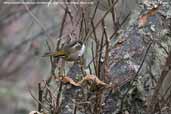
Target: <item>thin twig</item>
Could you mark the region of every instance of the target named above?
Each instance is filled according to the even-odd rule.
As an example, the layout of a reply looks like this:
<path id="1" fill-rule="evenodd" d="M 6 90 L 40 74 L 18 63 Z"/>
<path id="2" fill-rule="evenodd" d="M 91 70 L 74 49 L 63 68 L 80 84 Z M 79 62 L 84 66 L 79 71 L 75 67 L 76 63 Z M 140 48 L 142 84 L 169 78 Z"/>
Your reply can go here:
<path id="1" fill-rule="evenodd" d="M 77 105 L 75 103 L 74 110 L 73 114 L 77 114 Z"/>
<path id="2" fill-rule="evenodd" d="M 92 70 L 90 65 L 88 66 L 90 74 L 92 74 Z"/>
<path id="3" fill-rule="evenodd" d="M 79 38 L 81 38 L 82 39 L 83 37 L 80 36 L 82 35 L 82 32 L 84 32 L 82 31 L 83 30 L 83 21 L 84 21 L 83 16 L 81 16 L 80 31 L 79 31 Z M 83 14 L 82 14 L 83 15 Z"/>
<path id="4" fill-rule="evenodd" d="M 96 53 L 91 53 L 96 55 L 93 55 L 93 58 L 97 58 L 93 61 L 96 61 L 94 65 L 96 66 L 95 69 L 96 67 L 95 72 L 96 70 L 96 75 L 99 76 L 98 71 L 99 73 L 98 65 L 99 67 L 98 62 L 99 55 L 98 54 L 99 46 L 99 42 L 97 38 L 96 31 L 95 27 L 94 26 L 93 20 L 91 20 L 92 30 L 93 28 L 93 34 L 95 39 L 96 47 Z M 102 35 L 102 37 L 103 37 L 103 36 Z M 93 48 L 92 47 L 92 49 L 93 49 Z"/>
<path id="5" fill-rule="evenodd" d="M 92 55 L 93 60 L 92 58 L 93 62 L 94 68 L 96 76 L 97 76 L 97 68 L 95 60 L 95 55 L 93 41 L 91 47 L 92 45 L 91 49 Z M 90 64 L 89 63 L 89 65 L 90 65 Z"/>
<path id="6" fill-rule="evenodd" d="M 26 9 L 30 15 L 41 28 L 46 34 L 46 30 L 47 30 L 45 27 L 40 21 L 33 13 L 29 8 L 26 3 L 25 5 L 24 3 L 24 5 Z M 50 45 L 47 39 L 46 43 L 48 47 L 49 51 L 51 51 Z M 53 62 L 52 57 L 50 57 L 51 65 L 54 66 Z M 50 35 L 47 33 L 46 35 L 48 38 L 49 39 L 50 39 Z M 51 71 L 54 75 L 53 71 L 54 71 L 53 68 Z M 25 2 L 25 0 L 22 1 Z"/>
<path id="7" fill-rule="evenodd" d="M 60 108 L 59 103 L 60 99 L 63 85 L 62 81 L 60 81 L 59 87 L 56 100 L 56 106 L 54 111 L 56 111 L 53 113 L 59 112 L 59 108 L 60 110 L 59 106 Z M 60 31 L 59 37 L 61 37 L 63 33 L 65 21 L 66 21 L 68 11 L 68 7 L 65 8 L 65 13 L 63 17 Z M 57 50 L 59 47 L 59 45 L 61 40 L 60 39 L 57 43 L 57 48 L 58 46 Z"/>
<path id="8" fill-rule="evenodd" d="M 62 21 L 59 34 L 59 37 L 61 37 L 63 33 L 64 27 L 66 20 L 68 9 L 68 7 L 66 7 L 64 15 Z"/>
<path id="9" fill-rule="evenodd" d="M 68 15 L 69 15 L 72 25 L 74 24 L 73 21 L 73 17 L 70 10 L 69 9 L 67 5 L 66 6 Z"/>
<path id="10" fill-rule="evenodd" d="M 134 81 L 136 81 L 137 77 L 138 79 L 139 72 L 140 72 L 145 60 L 150 49 L 153 43 L 152 41 L 150 44 L 149 42 L 149 44 L 142 59 L 140 66 L 137 71 L 135 75 L 134 75 L 132 79 L 129 83 L 129 86 L 127 90 L 123 96 L 121 103 L 120 111 L 122 112 L 123 110 L 124 101 L 128 93 L 131 89 L 133 85 Z"/>
<path id="11" fill-rule="evenodd" d="M 171 68 L 170 69 L 171 61 L 171 50 L 170 52 L 166 59 L 165 66 L 161 73 L 161 75 L 158 81 L 155 89 L 151 100 L 150 103 L 149 108 L 148 106 L 148 111 L 152 113 L 155 113 L 155 107 L 158 102 L 158 94 L 162 85 L 164 81 L 168 75 L 169 72 Z"/>
<path id="12" fill-rule="evenodd" d="M 127 21 L 131 14 L 131 12 L 128 13 L 128 14 L 121 23 L 120 25 L 119 23 L 119 27 L 116 28 L 115 32 L 113 32 L 113 34 L 109 37 L 110 41 L 117 33 L 120 29 L 125 23 Z"/>
<path id="13" fill-rule="evenodd" d="M 87 25 L 88 25 L 86 19 L 84 11 L 82 9 L 83 17 L 84 22 L 83 20 L 84 26 L 85 36 L 86 38 L 86 34 L 87 35 L 89 31 Z"/>
<path id="14" fill-rule="evenodd" d="M 41 104 L 42 108 L 43 106 L 48 112 L 49 109 L 36 98 L 31 91 L 31 89 L 28 85 L 28 90 L 33 99 L 38 103 Z"/>
<path id="15" fill-rule="evenodd" d="M 46 29 L 47 30 L 45 27 L 40 21 L 33 13 L 29 8 L 27 5 L 28 4 L 23 4 L 30 15 L 35 21 L 39 26 L 40 24 L 40 26 L 45 33 L 46 33 Z M 46 36 L 50 39 L 50 36 L 47 32 Z M 25 2 L 25 0 L 22 1 Z"/>
<path id="16" fill-rule="evenodd" d="M 97 3 L 92 16 L 91 19 L 93 21 L 95 17 L 97 10 L 97 9 L 99 5 L 100 1 L 97 1 Z"/>
<path id="17" fill-rule="evenodd" d="M 38 99 L 41 103 L 42 101 L 42 96 L 43 92 L 41 87 L 41 83 L 38 83 Z M 38 103 L 38 110 L 40 113 L 42 108 L 40 103 Z"/>
<path id="18" fill-rule="evenodd" d="M 117 30 L 115 30 L 117 26 L 116 24 L 116 20 L 115 15 L 114 6 L 111 11 L 112 15 L 113 23 L 113 28 L 115 32 Z M 111 4 L 115 1 L 111 0 L 108 0 L 109 7 L 110 5 L 111 7 Z"/>
<path id="19" fill-rule="evenodd" d="M 113 37 L 114 39 L 115 34 L 117 38 L 117 33 L 120 29 L 122 26 L 126 21 L 131 14 L 131 11 L 122 22 L 120 25 L 120 27 L 114 32 L 113 33 L 109 38 L 110 41 Z M 112 48 L 113 50 L 113 48 L 117 43 L 119 40 L 119 38 L 116 42 L 115 40 L 114 46 L 110 49 L 109 48 L 109 52 Z M 93 62 L 93 58 L 88 64 L 87 66 Z M 100 53 L 103 53 L 101 52 L 100 51 L 99 49 L 99 52 Z M 104 47 L 106 44 L 103 45 L 103 46 Z M 94 59 L 95 59 L 95 58 L 94 57 Z M 87 68 L 87 67 L 86 66 L 86 68 Z"/>
<path id="20" fill-rule="evenodd" d="M 109 40 L 107 34 L 105 26 L 104 28 L 104 33 L 105 39 L 106 43 L 105 41 L 106 46 L 105 51 L 105 56 L 104 59 L 105 57 L 104 64 L 104 78 L 105 80 L 103 81 L 109 81 Z"/>
<path id="21" fill-rule="evenodd" d="M 101 114 L 102 106 L 101 101 L 102 97 L 102 93 L 100 92 L 96 92 L 96 103 L 94 107 L 94 114 Z"/>
<path id="22" fill-rule="evenodd" d="M 97 65 L 98 67 L 98 75 L 97 75 L 100 79 L 101 77 L 101 62 L 103 49 L 104 36 L 105 34 L 103 33 L 105 33 L 104 29 L 105 25 L 104 24 L 104 19 L 102 22 L 102 31 L 103 31 L 101 39 L 100 47 L 99 50 L 100 48 L 99 52 L 100 51 Z M 98 50 L 97 48 L 97 52 L 98 54 Z"/>
<path id="23" fill-rule="evenodd" d="M 54 112 L 58 112 L 59 110 L 60 99 L 63 85 L 62 81 L 60 81 L 60 83 L 57 96 L 56 101 L 56 109 L 55 107 L 56 111 Z"/>
<path id="24" fill-rule="evenodd" d="M 96 29 L 101 23 L 103 19 L 104 21 L 104 19 L 111 10 L 116 4 L 118 1 L 119 0 L 116 0 L 109 8 L 102 17 L 97 23 L 95 26 Z M 93 30 L 91 30 L 87 35 L 85 39 L 86 41 L 88 37 L 89 38 L 93 32 Z"/>

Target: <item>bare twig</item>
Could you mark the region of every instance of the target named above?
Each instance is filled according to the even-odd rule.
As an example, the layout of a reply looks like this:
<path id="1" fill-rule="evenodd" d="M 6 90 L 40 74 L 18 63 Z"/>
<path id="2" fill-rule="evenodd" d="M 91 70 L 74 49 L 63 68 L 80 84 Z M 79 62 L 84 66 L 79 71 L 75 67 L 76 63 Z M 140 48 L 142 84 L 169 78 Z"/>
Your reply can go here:
<path id="1" fill-rule="evenodd" d="M 94 59 L 92 59 L 94 67 L 95 73 L 97 76 L 97 68 L 95 60 L 95 55 L 93 41 L 91 46 L 93 47 L 91 47 L 92 57 Z M 90 65 L 90 64 L 89 63 L 89 65 Z"/>
<path id="2" fill-rule="evenodd" d="M 81 36 L 83 31 L 83 21 L 84 21 L 83 17 L 83 13 L 82 13 L 80 26 L 79 37 L 79 38 L 83 38 L 83 36 Z"/>
<path id="3" fill-rule="evenodd" d="M 117 28 L 115 15 L 115 13 L 114 8 L 115 10 L 114 6 L 111 11 L 112 15 L 113 23 L 113 28 L 115 32 L 116 30 L 115 29 Z M 108 0 L 109 7 L 110 5 L 111 7 L 111 4 L 115 1 L 111 0 Z"/>
<path id="4" fill-rule="evenodd" d="M 62 81 L 60 81 L 60 83 L 57 96 L 56 101 L 55 113 L 56 112 L 60 111 L 59 110 L 59 106 L 60 108 L 59 103 L 60 105 L 60 99 L 63 85 Z"/>
<path id="5" fill-rule="evenodd" d="M 104 31 L 105 39 L 106 43 L 105 41 L 106 47 L 105 52 L 105 56 L 104 59 L 105 57 L 104 64 L 104 80 L 108 82 L 109 80 L 109 41 L 106 31 L 105 27 L 104 26 Z"/>
<path id="6" fill-rule="evenodd" d="M 45 27 L 40 21 L 33 13 L 29 8 L 26 3 L 25 5 L 24 3 L 24 5 L 26 9 L 30 15 L 32 18 L 33 16 L 33 18 L 38 25 L 40 25 L 40 26 L 45 33 L 46 33 L 46 29 L 47 30 Z M 50 39 L 50 36 L 47 32 L 46 36 Z M 22 1 L 25 2 L 25 0 Z"/>
<path id="7" fill-rule="evenodd" d="M 150 44 L 149 42 L 149 44 L 142 59 L 140 66 L 137 71 L 135 75 L 134 75 L 132 79 L 129 83 L 129 86 L 127 90 L 123 96 L 121 103 L 120 111 L 122 112 L 123 110 L 124 101 L 128 93 L 131 89 L 133 85 L 134 81 L 136 81 L 137 77 L 138 79 L 139 72 L 140 72 L 145 60 L 148 53 L 153 43 L 152 41 Z"/>
<path id="8" fill-rule="evenodd" d="M 38 103 L 41 104 L 42 108 L 43 106 L 48 112 L 49 109 L 43 104 L 41 103 L 43 102 L 41 102 L 35 97 L 31 91 L 31 89 L 28 85 L 28 90 L 33 99 Z"/>
<path id="9" fill-rule="evenodd" d="M 60 32 L 59 37 L 61 37 L 63 33 L 64 27 L 66 20 L 68 10 L 68 6 L 67 8 L 66 6 L 65 11 L 62 21 L 60 29 Z"/>
<path id="10" fill-rule="evenodd" d="M 118 1 L 119 0 L 116 0 L 109 8 L 102 17 L 97 23 L 95 26 L 96 29 L 101 23 L 103 19 L 104 21 L 104 19 L 107 15 L 112 9 L 116 4 Z M 86 41 L 88 37 L 89 38 L 93 32 L 93 30 L 91 30 L 87 35 L 85 39 Z"/>
<path id="11" fill-rule="evenodd" d="M 102 108 L 101 101 L 102 97 L 101 99 L 102 96 L 102 93 L 100 92 L 96 92 L 96 103 L 94 107 L 94 114 L 101 114 Z"/>
<path id="12" fill-rule="evenodd" d="M 117 36 L 117 33 L 120 29 L 125 23 L 127 21 L 131 14 L 131 12 L 129 12 L 127 16 L 125 18 L 121 23 L 120 25 L 119 23 L 119 27 L 117 27 L 115 31 L 113 33 L 109 38 L 111 40 L 116 34 Z"/>
<path id="13" fill-rule="evenodd" d="M 73 114 L 77 114 L 77 104 L 75 104 L 74 109 L 74 110 Z"/>
<path id="14" fill-rule="evenodd" d="M 97 34 L 96 36 L 96 31 L 93 20 L 91 20 L 92 30 L 93 28 L 93 33 L 95 40 L 95 42 L 98 43 Z M 97 44 L 97 45 L 98 45 L 99 44 Z"/>
<path id="15" fill-rule="evenodd" d="M 55 102 L 56 106 L 54 112 L 55 113 L 59 112 L 60 108 L 59 103 L 60 105 L 59 101 L 60 102 L 61 93 L 62 91 L 63 83 L 60 81 L 59 87 L 56 100 Z M 61 37 L 63 33 L 65 23 L 67 16 L 68 11 L 68 7 L 65 8 L 65 13 L 62 20 L 61 28 L 60 32 L 59 37 Z M 57 42 L 57 49 L 55 50 L 58 50 L 59 46 L 61 40 Z"/>
<path id="16" fill-rule="evenodd" d="M 86 34 L 87 35 L 89 31 L 87 26 L 88 24 L 86 23 L 88 23 L 83 9 L 82 12 L 83 16 L 82 14 L 83 18 L 84 22 L 83 20 L 84 26 L 85 36 L 86 38 Z"/>
<path id="17" fill-rule="evenodd" d="M 171 68 L 170 69 L 171 61 L 171 50 L 167 58 L 166 59 L 165 67 L 164 68 L 162 72 L 161 71 L 161 75 L 158 81 L 155 89 L 151 100 L 150 103 L 149 108 L 148 106 L 148 111 L 152 113 L 155 113 L 155 107 L 158 102 L 157 98 L 158 100 L 158 95 L 161 87 L 164 81 L 164 80 L 167 76 L 167 75 L 169 72 Z"/>
<path id="18" fill-rule="evenodd" d="M 95 17 L 97 10 L 97 9 L 99 5 L 100 1 L 97 1 L 97 3 L 92 16 L 91 19 L 93 21 Z"/>
<path id="19" fill-rule="evenodd" d="M 42 102 L 42 96 L 43 92 L 41 87 L 41 83 L 38 83 L 38 100 L 41 102 Z M 41 103 L 39 103 L 38 104 L 38 111 L 41 112 L 42 106 L 41 108 Z"/>
<path id="20" fill-rule="evenodd" d="M 105 25 L 104 24 L 104 19 L 102 22 L 102 31 L 103 31 L 101 39 L 100 48 L 99 47 L 96 51 L 97 55 L 100 50 L 100 52 L 98 56 L 100 58 L 97 58 L 98 60 L 97 64 L 98 70 L 97 76 L 100 78 L 102 78 L 101 75 L 101 62 L 103 49 L 104 37 L 105 33 L 104 29 Z M 99 51 L 97 50 L 100 49 Z"/>
<path id="21" fill-rule="evenodd" d="M 120 27 L 114 32 L 113 33 L 109 38 L 110 41 L 116 34 L 116 38 L 118 34 L 117 33 L 120 29 L 122 26 L 126 21 L 130 15 L 132 13 L 129 13 L 120 25 Z M 117 39 L 113 45 L 113 47 L 109 49 L 109 51 L 114 48 L 114 46 L 118 43 L 119 39 L 118 40 Z M 93 58 L 88 64 L 87 66 L 91 64 L 93 62 Z M 103 52 L 99 52 L 101 51 L 99 50 L 98 49 L 99 53 L 101 53 Z M 106 43 L 102 46 L 104 47 L 106 44 Z M 96 58 L 95 56 L 94 60 Z"/>

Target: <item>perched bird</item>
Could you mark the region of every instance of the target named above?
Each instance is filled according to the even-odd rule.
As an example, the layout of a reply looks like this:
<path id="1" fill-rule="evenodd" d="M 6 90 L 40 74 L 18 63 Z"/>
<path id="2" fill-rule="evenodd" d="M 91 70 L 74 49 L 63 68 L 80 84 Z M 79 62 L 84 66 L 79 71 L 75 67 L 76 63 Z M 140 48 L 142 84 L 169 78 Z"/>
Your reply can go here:
<path id="1" fill-rule="evenodd" d="M 58 51 L 47 53 L 43 56 L 47 57 L 46 56 L 58 57 L 62 57 L 64 60 L 69 61 L 76 61 L 84 54 L 85 50 L 85 44 L 81 41 L 74 41 L 76 42 L 72 42 L 72 43 L 65 46 L 63 48 L 58 50 Z"/>

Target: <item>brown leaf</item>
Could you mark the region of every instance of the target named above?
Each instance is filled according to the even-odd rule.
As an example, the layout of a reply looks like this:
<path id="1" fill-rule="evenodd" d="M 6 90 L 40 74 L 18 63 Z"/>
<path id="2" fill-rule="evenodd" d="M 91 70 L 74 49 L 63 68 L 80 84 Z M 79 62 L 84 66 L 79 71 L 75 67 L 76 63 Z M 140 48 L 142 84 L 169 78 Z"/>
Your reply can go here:
<path id="1" fill-rule="evenodd" d="M 88 75 L 86 76 L 79 82 L 77 83 L 81 83 L 80 84 L 84 82 L 85 81 L 92 81 L 96 82 L 97 85 L 104 85 L 105 86 L 109 84 L 107 84 L 102 81 L 97 77 L 94 75 Z"/>
<path id="2" fill-rule="evenodd" d="M 71 78 L 67 76 L 59 77 L 61 78 L 55 78 L 60 80 L 64 83 L 69 83 L 75 86 L 82 86 L 80 85 L 86 81 L 93 81 L 97 84 L 96 85 L 108 86 L 109 85 L 105 83 L 98 78 L 94 75 L 88 75 L 84 77 L 81 81 L 77 82 L 76 82 Z"/>
<path id="3" fill-rule="evenodd" d="M 73 79 L 67 76 L 64 76 L 59 78 L 63 83 L 69 83 L 75 86 L 80 86 L 80 84 L 75 82 Z"/>
<path id="4" fill-rule="evenodd" d="M 139 17 L 138 23 L 139 27 L 141 27 L 145 26 L 148 21 L 148 20 L 150 16 L 154 16 L 157 12 L 159 8 L 161 5 L 160 3 L 158 6 L 154 7 L 151 9 L 145 14 Z"/>

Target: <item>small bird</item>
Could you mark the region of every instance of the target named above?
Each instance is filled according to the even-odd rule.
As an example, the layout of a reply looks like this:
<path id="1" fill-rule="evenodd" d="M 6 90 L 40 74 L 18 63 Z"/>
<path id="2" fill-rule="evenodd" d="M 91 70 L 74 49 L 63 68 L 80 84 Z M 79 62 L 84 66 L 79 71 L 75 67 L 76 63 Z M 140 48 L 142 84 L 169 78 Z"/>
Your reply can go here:
<path id="1" fill-rule="evenodd" d="M 82 55 L 84 54 L 85 50 L 85 44 L 81 41 L 76 41 L 72 42 L 72 43 L 65 46 L 63 48 L 58 50 L 58 51 L 47 53 L 44 55 L 45 57 L 48 56 L 56 57 L 60 57 L 67 61 L 75 61 L 79 60 Z"/>

